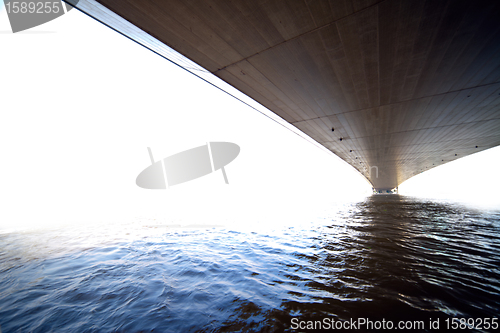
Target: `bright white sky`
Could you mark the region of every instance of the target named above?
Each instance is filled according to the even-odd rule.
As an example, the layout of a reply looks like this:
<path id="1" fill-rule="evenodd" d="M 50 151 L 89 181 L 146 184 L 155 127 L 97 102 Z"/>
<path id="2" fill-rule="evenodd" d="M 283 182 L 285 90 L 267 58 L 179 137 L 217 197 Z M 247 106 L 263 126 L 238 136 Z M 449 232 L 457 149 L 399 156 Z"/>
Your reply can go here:
<path id="1" fill-rule="evenodd" d="M 75 10 L 53 21 L 21 33 L 12 34 L 3 5 L 0 14 L 0 112 L 1 161 L 0 166 L 0 227 L 36 225 L 45 225 L 57 222 L 77 223 L 126 219 L 152 219 L 164 223 L 226 224 L 236 220 L 248 224 L 262 217 L 285 221 L 289 218 L 315 215 L 322 204 L 364 196 L 372 191 L 370 185 L 351 167 L 335 156 L 320 149 L 257 112 Z M 494 169 L 500 160 L 500 149 L 496 148 L 449 164 L 413 178 L 399 189 L 406 194 L 419 193 L 429 196 L 452 197 L 462 193 L 460 200 L 485 202 L 479 196 L 487 197 L 489 206 L 500 207 L 498 192 L 500 178 Z M 225 185 L 221 171 L 165 190 L 144 190 L 135 185 L 136 176 L 150 164 L 147 147 L 151 147 L 156 160 L 204 144 L 208 141 L 225 141 L 237 143 L 242 148 L 239 157 L 226 167 L 229 185 Z"/>

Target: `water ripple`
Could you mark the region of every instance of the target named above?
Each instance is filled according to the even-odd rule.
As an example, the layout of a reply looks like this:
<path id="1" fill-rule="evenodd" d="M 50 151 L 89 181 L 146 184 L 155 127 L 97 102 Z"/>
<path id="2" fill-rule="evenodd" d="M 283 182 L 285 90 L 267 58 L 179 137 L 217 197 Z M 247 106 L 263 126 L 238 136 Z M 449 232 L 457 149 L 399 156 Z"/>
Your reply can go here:
<path id="1" fill-rule="evenodd" d="M 355 318 L 425 320 L 452 317 L 477 318 L 498 317 L 500 306 L 500 214 L 496 212 L 480 212 L 460 206 L 393 195 L 369 197 L 366 201 L 346 206 L 331 205 L 329 215 L 301 223 L 265 229 L 217 228 L 186 229 L 154 227 L 142 224 L 127 226 L 121 230 L 103 227 L 99 228 L 61 229 L 0 234 L 0 324 L 3 332 L 236 332 L 271 332 L 292 331 L 290 324 L 293 316 L 304 320 L 328 317 L 340 320 Z"/>

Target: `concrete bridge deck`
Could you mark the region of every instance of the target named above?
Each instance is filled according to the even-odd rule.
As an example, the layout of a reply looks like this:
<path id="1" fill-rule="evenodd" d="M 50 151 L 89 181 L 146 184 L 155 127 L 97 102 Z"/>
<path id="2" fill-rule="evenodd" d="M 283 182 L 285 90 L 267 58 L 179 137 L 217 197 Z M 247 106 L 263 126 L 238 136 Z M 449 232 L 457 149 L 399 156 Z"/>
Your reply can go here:
<path id="1" fill-rule="evenodd" d="M 340 157 L 364 175 L 376 189 L 392 189 L 414 175 L 437 166 L 500 144 L 500 1 L 424 0 L 292 0 L 288 1 L 272 0 L 233 1 L 193 0 L 146 1 L 142 0 L 100 0 L 96 2 L 127 21 L 119 22 L 92 0 L 81 0 L 77 7 L 126 35 L 160 44 L 164 43 L 263 105 Z M 133 25 L 141 29 L 141 33 L 133 32 Z"/>

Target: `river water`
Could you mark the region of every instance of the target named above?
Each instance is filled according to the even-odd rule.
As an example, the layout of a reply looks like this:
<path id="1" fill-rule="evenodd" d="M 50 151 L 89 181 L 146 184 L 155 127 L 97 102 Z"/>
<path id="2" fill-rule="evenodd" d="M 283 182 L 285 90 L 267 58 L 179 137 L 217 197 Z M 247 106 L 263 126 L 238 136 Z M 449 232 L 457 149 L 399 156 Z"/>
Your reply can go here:
<path id="1" fill-rule="evenodd" d="M 374 195 L 359 202 L 331 204 L 321 216 L 303 220 L 298 223 L 237 227 L 176 227 L 140 222 L 116 226 L 93 226 L 10 232 L 0 233 L 0 326 L 2 332 L 305 332 L 338 326 L 351 331 L 384 331 L 390 325 L 431 332 L 466 325 L 466 320 L 476 330 L 482 327 L 494 332 L 494 323 L 500 319 L 500 210 L 480 210 L 453 203 L 394 195 Z"/>

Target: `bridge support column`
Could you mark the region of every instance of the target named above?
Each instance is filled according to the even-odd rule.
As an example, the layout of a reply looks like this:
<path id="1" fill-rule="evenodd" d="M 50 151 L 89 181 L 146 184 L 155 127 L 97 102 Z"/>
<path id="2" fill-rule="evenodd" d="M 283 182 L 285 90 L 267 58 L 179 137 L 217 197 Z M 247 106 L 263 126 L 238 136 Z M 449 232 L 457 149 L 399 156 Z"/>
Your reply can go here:
<path id="1" fill-rule="evenodd" d="M 372 188 L 374 194 L 398 194 L 399 192 L 398 186 L 394 188 Z"/>

